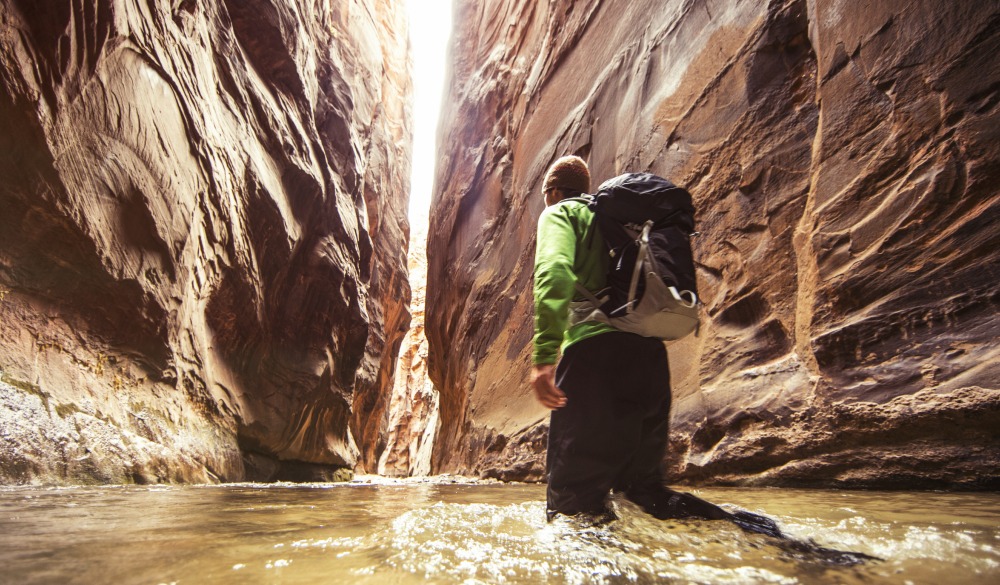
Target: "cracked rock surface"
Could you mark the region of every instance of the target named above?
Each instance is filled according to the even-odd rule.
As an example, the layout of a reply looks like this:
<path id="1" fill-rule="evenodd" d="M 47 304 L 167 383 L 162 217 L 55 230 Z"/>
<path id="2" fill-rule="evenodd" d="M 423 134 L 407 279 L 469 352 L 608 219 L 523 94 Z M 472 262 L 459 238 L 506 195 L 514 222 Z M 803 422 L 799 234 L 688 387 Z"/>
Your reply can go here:
<path id="1" fill-rule="evenodd" d="M 997 487 L 1000 458 L 1000 297 L 1000 156 L 1000 13 L 996 3 L 814 0 L 602 1 L 459 0 L 441 142 L 447 149 L 437 167 L 438 192 L 431 211 L 426 321 L 430 377 L 441 393 L 441 428 L 434 452 L 434 470 L 518 479 L 542 478 L 547 416 L 527 387 L 532 329 L 531 277 L 542 174 L 556 157 L 576 153 L 589 161 L 596 184 L 622 172 L 647 170 L 667 177 L 691 191 L 699 214 L 695 251 L 704 316 L 701 334 L 669 346 L 674 392 L 670 457 L 666 462 L 673 480 L 743 484 L 891 487 Z"/>
<path id="2" fill-rule="evenodd" d="M 329 2 L 258 0 L 84 0 L 80 2 L 1 0 L 0 5 L 0 325 L 0 423 L 0 483 L 215 481 L 331 478 L 342 468 L 375 469 L 397 348 L 409 322 L 406 258 L 411 88 L 404 12 L 398 0 Z"/>

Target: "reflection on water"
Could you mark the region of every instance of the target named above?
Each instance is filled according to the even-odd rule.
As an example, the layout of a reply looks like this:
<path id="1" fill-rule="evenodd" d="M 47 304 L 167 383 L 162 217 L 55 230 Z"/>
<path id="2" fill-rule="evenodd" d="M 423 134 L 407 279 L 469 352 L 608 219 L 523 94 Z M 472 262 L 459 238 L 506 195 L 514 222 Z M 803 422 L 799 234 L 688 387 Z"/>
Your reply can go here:
<path id="1" fill-rule="evenodd" d="M 833 548 L 860 551 L 886 560 L 853 567 L 839 567 L 778 546 L 768 537 L 746 534 L 727 522 L 657 522 L 626 503 L 619 504 L 621 519 L 605 527 L 581 529 L 566 522 L 544 523 L 543 486 L 420 484 L 401 485 L 265 485 L 43 488 L 7 488 L 0 490 L 0 564 L 3 583 L 502 583 L 995 583 L 1000 581 L 1000 494 L 901 493 L 747 489 L 703 489 L 695 493 L 713 502 L 728 503 L 776 517 L 785 532 Z"/>

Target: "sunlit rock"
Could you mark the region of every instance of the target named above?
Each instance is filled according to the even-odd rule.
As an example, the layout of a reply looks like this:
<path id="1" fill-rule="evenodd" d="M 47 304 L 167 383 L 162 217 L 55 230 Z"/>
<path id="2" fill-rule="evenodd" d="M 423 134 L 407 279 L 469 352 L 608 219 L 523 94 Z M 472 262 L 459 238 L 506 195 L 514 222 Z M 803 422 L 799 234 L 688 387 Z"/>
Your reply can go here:
<path id="1" fill-rule="evenodd" d="M 4 0 L 0 4 L 0 353 L 1 481 L 5 483 L 80 481 L 118 482 L 207 481 L 331 475 L 333 468 L 373 467 L 398 345 L 409 321 L 405 259 L 411 95 L 404 12 L 398 0 L 327 2 L 256 0 L 173 1 L 87 0 L 80 2 Z"/>
<path id="2" fill-rule="evenodd" d="M 389 410 L 388 428 L 386 434 L 386 445 L 379 460 L 378 473 L 389 476 L 417 476 L 430 474 L 433 443 L 439 426 L 439 394 L 428 377 L 426 365 L 428 345 L 424 332 L 425 287 L 427 267 L 426 252 L 426 226 L 415 227 L 411 236 L 408 264 L 410 281 L 413 285 L 411 308 L 412 318 L 410 328 L 401 345 Z"/>
<path id="3" fill-rule="evenodd" d="M 890 486 L 997 487 L 1000 362 L 1000 232 L 998 228 L 1000 17 L 996 3 L 790 1 L 459 1 L 441 144 L 446 150 L 439 164 L 428 246 L 427 332 L 431 378 L 441 393 L 441 428 L 434 455 L 434 470 L 523 478 L 541 478 L 547 413 L 536 403 L 527 385 L 532 321 L 531 277 L 536 219 L 543 206 L 539 183 L 546 168 L 558 155 L 579 154 L 590 162 L 596 183 L 625 171 L 652 170 L 688 188 L 696 199 L 700 233 L 694 244 L 705 320 L 700 334 L 670 347 L 674 390 L 672 450 L 667 463 L 674 479 L 742 483 Z"/>

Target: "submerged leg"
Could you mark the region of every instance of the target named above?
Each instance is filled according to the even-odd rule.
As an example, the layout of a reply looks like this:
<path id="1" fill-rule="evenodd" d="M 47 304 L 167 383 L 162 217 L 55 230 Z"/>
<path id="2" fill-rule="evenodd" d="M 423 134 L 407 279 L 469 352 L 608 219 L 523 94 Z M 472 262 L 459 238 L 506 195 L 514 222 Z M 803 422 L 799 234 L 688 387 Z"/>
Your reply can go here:
<path id="1" fill-rule="evenodd" d="M 746 532 L 757 533 L 780 538 L 784 536 L 774 521 L 768 517 L 743 510 L 729 512 L 718 506 L 688 493 L 678 492 L 661 485 L 657 482 L 651 482 L 639 487 L 628 489 L 625 494 L 627 498 L 640 506 L 648 513 L 659 519 L 672 519 L 695 518 L 714 520 L 729 520 Z"/>
<path id="2" fill-rule="evenodd" d="M 775 521 L 768 517 L 743 510 L 739 510 L 731 514 L 730 520 L 746 532 L 759 533 L 778 538 L 785 538 L 785 536 L 778 527 Z"/>
<path id="3" fill-rule="evenodd" d="M 641 489 L 634 489 L 626 493 L 626 497 L 640 506 L 647 512 L 659 519 L 671 519 L 694 518 L 717 520 L 722 519 L 730 521 L 746 532 L 760 534 L 779 539 L 776 545 L 786 552 L 804 559 L 817 560 L 826 564 L 850 566 L 881 559 L 864 553 L 838 550 L 820 546 L 814 542 L 794 539 L 781 532 L 775 521 L 771 518 L 744 510 L 729 512 L 711 503 L 690 494 L 678 492 L 657 484 L 651 484 Z"/>
<path id="4" fill-rule="evenodd" d="M 665 487 L 663 479 L 662 461 L 666 452 L 669 429 L 669 398 L 664 405 L 652 411 L 643 421 L 640 434 L 639 446 L 630 462 L 624 468 L 615 485 L 615 490 L 624 493 L 627 498 L 641 507 L 648 513 L 659 519 L 697 518 L 715 520 L 729 520 L 747 532 L 760 533 L 778 537 L 782 536 L 775 522 L 767 517 L 741 510 L 731 513 L 711 503 L 690 494 L 675 491 Z"/>
<path id="5" fill-rule="evenodd" d="M 713 519 L 730 519 L 731 515 L 721 508 L 690 494 L 675 491 L 656 483 L 628 489 L 625 493 L 627 498 L 640 506 L 648 513 L 659 519 L 677 519 L 690 518 Z"/>
<path id="6" fill-rule="evenodd" d="M 820 546 L 811 540 L 805 541 L 798 540 L 787 537 L 783 537 L 777 544 L 779 548 L 793 556 L 805 560 L 818 561 L 824 564 L 842 566 L 853 566 L 872 561 L 881 561 L 885 559 L 863 553 L 850 551 L 843 551 Z"/>

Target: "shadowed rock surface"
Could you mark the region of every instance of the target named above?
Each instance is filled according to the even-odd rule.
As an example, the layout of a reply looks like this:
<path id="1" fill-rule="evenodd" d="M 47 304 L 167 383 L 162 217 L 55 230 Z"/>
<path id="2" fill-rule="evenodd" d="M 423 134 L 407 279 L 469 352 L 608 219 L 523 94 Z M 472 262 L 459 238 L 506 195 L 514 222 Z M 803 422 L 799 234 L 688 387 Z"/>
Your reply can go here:
<path id="1" fill-rule="evenodd" d="M 398 0 L 327 2 L 256 0 L 171 1 L 95 0 L 3 0 L 0 4 L 0 348 L 0 482 L 142 482 L 333 478 L 341 468 L 375 469 L 397 348 L 409 322 L 405 258 L 411 94 L 404 13 Z"/>
<path id="2" fill-rule="evenodd" d="M 691 190 L 701 230 L 694 247 L 705 319 L 701 334 L 670 346 L 675 401 L 668 467 L 674 480 L 750 484 L 894 487 L 1000 488 L 1000 342 L 1000 220 L 1000 122 L 1000 14 L 996 3 L 811 0 L 601 1 L 458 0 L 449 92 L 439 141 L 447 150 L 437 168 L 438 192 L 431 211 L 426 324 L 431 378 L 441 393 L 441 429 L 434 453 L 434 470 L 534 480 L 542 476 L 547 417 L 527 387 L 532 329 L 531 271 L 542 174 L 555 157 L 576 153 L 589 161 L 596 183 L 626 171 L 654 171 Z"/>

